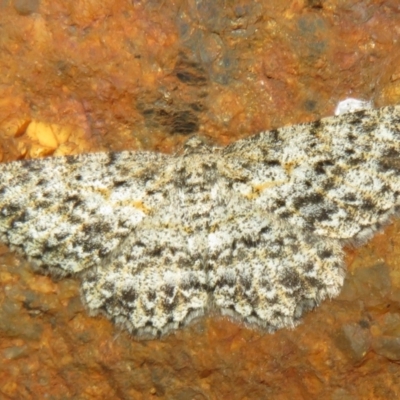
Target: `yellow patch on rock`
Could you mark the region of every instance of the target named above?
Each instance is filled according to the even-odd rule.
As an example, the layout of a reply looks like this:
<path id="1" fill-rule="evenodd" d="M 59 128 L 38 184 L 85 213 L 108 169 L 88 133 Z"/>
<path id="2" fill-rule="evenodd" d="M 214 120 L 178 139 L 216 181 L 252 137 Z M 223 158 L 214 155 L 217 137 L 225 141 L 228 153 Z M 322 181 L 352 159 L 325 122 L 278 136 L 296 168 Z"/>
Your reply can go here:
<path id="1" fill-rule="evenodd" d="M 34 143 L 30 146 L 29 155 L 30 157 L 35 158 L 46 156 L 55 153 L 58 155 L 70 154 L 74 146 L 67 141 L 73 136 L 83 136 L 82 132 L 78 132 L 77 128 L 70 126 L 64 126 L 37 121 L 32 121 L 26 129 L 26 136 Z"/>
<path id="2" fill-rule="evenodd" d="M 55 149 L 57 148 L 59 144 L 56 137 L 55 132 L 58 128 L 54 125 L 43 123 L 45 122 L 32 121 L 29 125 L 26 131 L 27 136 L 32 140 L 38 142 L 42 146 L 50 148 Z"/>

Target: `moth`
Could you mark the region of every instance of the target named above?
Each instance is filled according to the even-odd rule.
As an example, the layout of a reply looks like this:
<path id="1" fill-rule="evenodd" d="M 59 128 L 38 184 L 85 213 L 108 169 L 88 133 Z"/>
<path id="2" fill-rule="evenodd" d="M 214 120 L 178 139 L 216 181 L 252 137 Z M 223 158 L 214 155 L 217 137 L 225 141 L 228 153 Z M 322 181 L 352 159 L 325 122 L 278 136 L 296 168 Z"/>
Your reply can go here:
<path id="1" fill-rule="evenodd" d="M 226 315 L 243 323 L 270 331 L 296 325 L 304 312 L 315 307 L 324 299 L 339 294 L 345 275 L 342 247 L 348 243 L 363 244 L 400 210 L 400 105 L 380 109 L 359 111 L 264 132 L 222 148 L 208 146 L 196 136 L 188 140 L 181 153 L 173 155 L 130 151 L 88 154 L 19 161 L 0 164 L 0 240 L 25 257 L 37 268 L 55 276 L 75 275 L 81 282 L 82 299 L 91 315 L 102 313 L 137 336 L 153 338 L 166 334 L 207 313 Z"/>

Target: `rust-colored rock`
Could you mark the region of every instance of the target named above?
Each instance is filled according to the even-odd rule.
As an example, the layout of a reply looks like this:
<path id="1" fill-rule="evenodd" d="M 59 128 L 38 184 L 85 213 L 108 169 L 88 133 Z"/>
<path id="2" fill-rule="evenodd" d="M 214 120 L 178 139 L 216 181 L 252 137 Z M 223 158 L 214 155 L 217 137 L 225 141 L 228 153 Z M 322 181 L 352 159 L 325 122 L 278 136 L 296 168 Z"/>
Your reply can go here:
<path id="1" fill-rule="evenodd" d="M 140 149 L 175 152 L 190 134 L 201 134 L 222 145 L 262 130 L 332 114 L 338 101 L 350 96 L 374 101 L 377 106 L 400 102 L 400 49 L 400 13 L 397 0 L 367 1 L 237 1 L 233 2 L 189 1 L 164 2 L 138 1 L 0 1 L 0 153 L 2 161 L 32 157 L 102 150 Z M 78 282 L 68 278 L 57 282 L 33 272 L 29 265 L 2 246 L 0 253 L 0 399 L 66 398 L 71 399 L 333 399 L 398 399 L 400 391 L 400 224 L 398 220 L 361 249 L 347 249 L 348 276 L 341 296 L 306 315 L 303 324 L 293 330 L 282 330 L 272 335 L 248 329 L 222 318 L 208 317 L 162 340 L 137 341 L 102 318 L 91 318 L 85 312 L 79 299 Z"/>

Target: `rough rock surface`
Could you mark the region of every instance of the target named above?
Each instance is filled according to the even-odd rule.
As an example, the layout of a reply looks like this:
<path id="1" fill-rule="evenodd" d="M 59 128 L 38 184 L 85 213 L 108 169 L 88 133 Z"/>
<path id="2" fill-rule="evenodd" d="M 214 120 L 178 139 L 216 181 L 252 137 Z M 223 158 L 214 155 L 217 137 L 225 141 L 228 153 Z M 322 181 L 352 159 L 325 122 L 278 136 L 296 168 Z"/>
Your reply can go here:
<path id="1" fill-rule="evenodd" d="M 191 133 L 201 134 L 217 144 L 225 144 L 259 131 L 331 115 L 338 101 L 350 96 L 373 101 L 376 106 L 400 103 L 400 8 L 397 0 L 268 1 L 185 1 L 167 2 L 145 1 L 0 1 L 0 155 L 2 161 L 59 154 L 73 154 L 97 150 L 138 149 L 175 152 Z M 0 256 L 0 397 L 7 399 L 262 399 L 387 399 L 400 397 L 400 224 L 398 220 L 360 249 L 347 249 L 348 276 L 341 295 L 305 316 L 303 324 L 293 330 L 281 330 L 273 335 L 251 330 L 222 318 L 206 318 L 162 340 L 136 341 L 103 318 L 90 318 L 81 305 L 77 282 L 69 278 L 57 282 L 33 272 L 27 263 L 2 246 Z"/>

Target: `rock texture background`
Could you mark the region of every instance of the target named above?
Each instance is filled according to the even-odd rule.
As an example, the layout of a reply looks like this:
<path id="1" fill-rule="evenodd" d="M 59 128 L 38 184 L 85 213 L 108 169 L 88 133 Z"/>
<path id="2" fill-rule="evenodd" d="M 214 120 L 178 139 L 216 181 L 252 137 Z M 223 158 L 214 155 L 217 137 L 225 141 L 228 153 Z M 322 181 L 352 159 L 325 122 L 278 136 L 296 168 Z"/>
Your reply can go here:
<path id="1" fill-rule="evenodd" d="M 42 0 L 0 0 L 0 157 L 2 161 L 91 151 L 133 149 L 175 152 L 190 134 L 201 134 L 221 146 L 259 131 L 331 115 L 338 101 L 350 96 L 373 101 L 376 106 L 400 103 L 400 6 L 398 0 L 273 0 L 266 1 L 182 0 L 168 1 L 80 0 L 72 2 Z M 0 248 L 0 399 L 166 399 L 185 400 L 218 399 L 330 399 L 334 400 L 391 399 L 400 398 L 400 221 L 395 222 L 360 249 L 347 249 L 348 276 L 341 295 L 305 316 L 303 324 L 293 330 L 282 330 L 272 335 L 248 329 L 223 318 L 209 317 L 161 340 L 137 341 L 102 318 L 90 318 L 81 305 L 77 281 L 68 278 L 58 282 L 32 272 L 27 262 L 17 257 L 4 246 Z"/>

